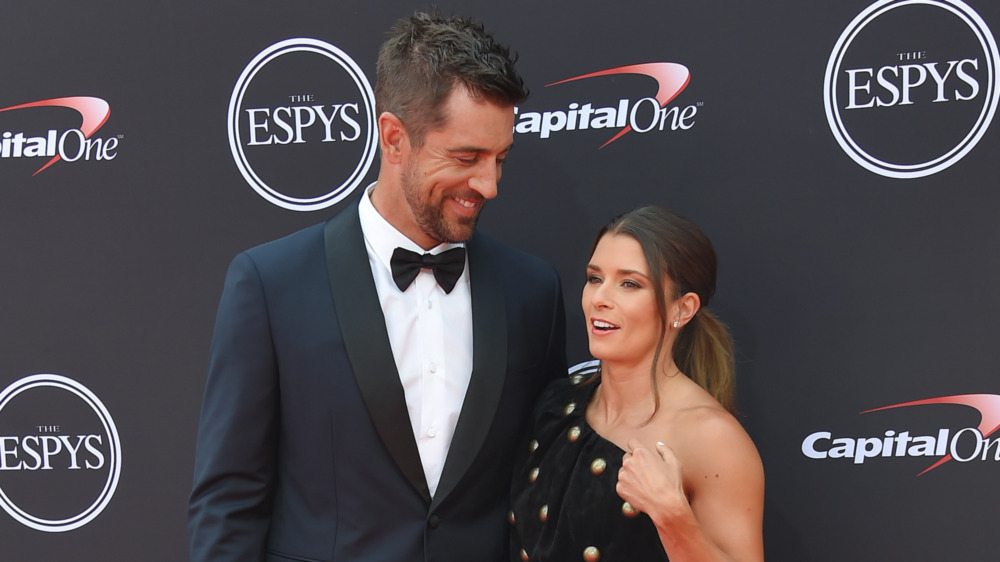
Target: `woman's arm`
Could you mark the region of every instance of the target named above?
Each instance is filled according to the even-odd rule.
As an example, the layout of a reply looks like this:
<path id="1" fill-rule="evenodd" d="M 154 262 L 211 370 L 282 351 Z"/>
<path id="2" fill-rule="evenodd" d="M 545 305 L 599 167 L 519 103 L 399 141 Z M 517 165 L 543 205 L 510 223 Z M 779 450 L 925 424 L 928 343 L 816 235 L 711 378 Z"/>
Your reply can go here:
<path id="1" fill-rule="evenodd" d="M 710 408 L 699 408 L 685 416 L 673 449 L 659 442 L 652 449 L 635 440 L 629 442 L 629 453 L 625 454 L 617 488 L 619 495 L 637 509 L 649 515 L 656 526 L 663 546 L 672 562 L 702 562 L 711 561 L 760 562 L 764 560 L 762 531 L 764 480 L 762 465 L 755 446 L 735 418 L 721 410 Z"/>

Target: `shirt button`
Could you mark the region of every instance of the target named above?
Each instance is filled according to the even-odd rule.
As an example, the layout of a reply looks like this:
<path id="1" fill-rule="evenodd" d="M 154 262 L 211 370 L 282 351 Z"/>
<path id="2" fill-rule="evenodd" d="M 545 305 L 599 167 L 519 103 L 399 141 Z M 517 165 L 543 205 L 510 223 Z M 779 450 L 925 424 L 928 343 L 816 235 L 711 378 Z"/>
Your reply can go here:
<path id="1" fill-rule="evenodd" d="M 428 309 L 433 309 L 433 301 L 429 300 L 428 300 L 426 304 Z"/>
<path id="2" fill-rule="evenodd" d="M 428 428 L 427 433 L 428 437 L 432 438 L 436 437 L 437 431 L 436 433 L 436 428 L 432 426 L 433 427 Z"/>
<path id="3" fill-rule="evenodd" d="M 436 373 L 436 364 L 434 363 L 430 363 L 429 368 L 430 373 Z"/>

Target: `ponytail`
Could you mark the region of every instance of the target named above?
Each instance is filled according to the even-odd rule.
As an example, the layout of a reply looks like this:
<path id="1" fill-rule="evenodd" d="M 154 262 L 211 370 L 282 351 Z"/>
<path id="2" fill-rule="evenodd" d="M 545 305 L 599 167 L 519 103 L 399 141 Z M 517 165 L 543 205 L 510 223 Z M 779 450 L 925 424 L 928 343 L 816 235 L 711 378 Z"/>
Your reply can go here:
<path id="1" fill-rule="evenodd" d="M 681 332 L 674 346 L 673 355 L 676 364 L 681 371 L 711 394 L 726 410 L 735 413 L 733 394 L 735 373 L 733 343 L 726 327 L 706 309 L 701 309 Z"/>

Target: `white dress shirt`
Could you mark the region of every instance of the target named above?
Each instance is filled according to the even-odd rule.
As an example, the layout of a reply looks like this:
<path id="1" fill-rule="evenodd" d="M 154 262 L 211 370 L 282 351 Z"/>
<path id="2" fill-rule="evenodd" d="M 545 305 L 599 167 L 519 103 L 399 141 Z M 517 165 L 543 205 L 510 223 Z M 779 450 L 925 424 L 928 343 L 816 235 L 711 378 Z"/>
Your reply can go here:
<path id="1" fill-rule="evenodd" d="M 364 191 L 359 206 L 360 220 L 376 288 L 387 327 L 389 341 L 402 385 L 411 424 L 431 496 L 435 493 L 452 439 L 471 376 L 473 356 L 472 315 L 468 259 L 463 273 L 451 293 L 446 294 L 439 286 L 430 270 L 421 270 L 414 281 L 405 291 L 401 291 L 392 278 L 390 262 L 393 251 L 399 247 L 422 254 L 426 252 L 401 233 L 380 215 L 370 201 L 373 184 Z M 464 244 L 440 244 L 428 252 L 436 254 Z"/>

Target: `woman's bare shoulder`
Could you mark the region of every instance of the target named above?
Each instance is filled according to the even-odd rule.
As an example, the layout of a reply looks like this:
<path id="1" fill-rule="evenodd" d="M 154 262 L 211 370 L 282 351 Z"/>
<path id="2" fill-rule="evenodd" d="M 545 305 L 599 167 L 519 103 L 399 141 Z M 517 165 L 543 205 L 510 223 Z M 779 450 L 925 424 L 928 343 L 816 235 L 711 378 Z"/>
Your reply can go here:
<path id="1" fill-rule="evenodd" d="M 675 408 L 669 417 L 671 444 L 686 470 L 695 473 L 710 473 L 714 477 L 718 470 L 739 468 L 741 473 L 746 469 L 756 472 L 761 463 L 756 447 L 739 420 L 705 392 L 703 396 L 696 394 L 688 404 Z"/>

